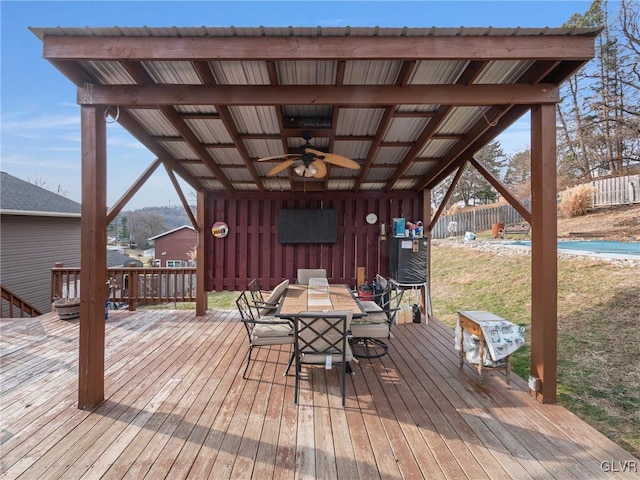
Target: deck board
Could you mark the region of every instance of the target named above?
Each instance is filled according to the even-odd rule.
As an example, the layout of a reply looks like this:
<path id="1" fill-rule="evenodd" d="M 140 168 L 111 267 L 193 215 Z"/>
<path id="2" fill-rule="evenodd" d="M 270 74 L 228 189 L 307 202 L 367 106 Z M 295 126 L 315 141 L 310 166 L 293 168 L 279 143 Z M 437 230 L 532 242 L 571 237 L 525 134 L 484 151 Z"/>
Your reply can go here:
<path id="1" fill-rule="evenodd" d="M 503 371 L 485 372 L 482 382 L 467 364 L 460 370 L 451 329 L 437 321 L 394 327 L 388 355 L 379 359 L 363 359 L 353 365 L 354 375 L 347 375 L 346 408 L 341 408 L 339 370 L 326 370 L 321 366 L 303 367 L 298 406 L 293 403 L 294 375 L 283 375 L 292 347 L 286 346 L 256 348 L 246 381 L 242 376 L 248 348 L 245 332 L 234 311 L 211 311 L 204 317 L 195 317 L 194 311 L 112 311 L 106 324 L 105 377 L 106 401 L 93 411 L 77 409 L 78 321 L 60 321 L 53 313 L 30 319 L 2 319 L 0 345 L 0 408 L 1 444 L 0 478 L 85 479 L 275 478 L 406 479 L 640 478 L 637 472 L 603 472 L 600 462 L 640 462 L 559 405 L 540 405 L 529 397 L 525 381 L 513 375 L 511 387 L 506 385 Z"/>

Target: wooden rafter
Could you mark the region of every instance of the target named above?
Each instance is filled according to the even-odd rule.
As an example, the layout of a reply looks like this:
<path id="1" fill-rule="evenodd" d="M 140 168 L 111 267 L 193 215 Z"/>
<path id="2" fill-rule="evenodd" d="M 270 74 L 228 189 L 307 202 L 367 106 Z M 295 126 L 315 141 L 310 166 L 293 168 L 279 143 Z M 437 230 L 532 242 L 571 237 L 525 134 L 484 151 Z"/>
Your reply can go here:
<path id="1" fill-rule="evenodd" d="M 267 105 L 327 105 L 340 104 L 364 107 L 379 107 L 404 104 L 439 104 L 463 106 L 482 106 L 493 105 L 558 103 L 559 91 L 556 84 L 523 85 L 510 84 L 438 85 L 345 85 L 341 87 L 322 85 L 307 86 L 301 85 L 268 86 L 262 85 L 220 85 L 216 86 L 194 85 L 150 85 L 142 86 L 120 85 L 92 85 L 80 87 L 77 102 L 82 105 L 118 105 L 128 107 L 173 105 L 227 105 L 244 106 Z"/>
<path id="2" fill-rule="evenodd" d="M 349 37 L 271 37 L 267 36 L 245 37 L 117 37 L 96 36 L 92 37 L 54 36 L 44 38 L 44 57 L 48 59 L 74 60 L 199 60 L 206 58 L 217 60 L 249 60 L 316 59 L 321 60 L 356 59 L 382 60 L 387 59 L 418 60 L 481 60 L 530 59 L 551 60 L 563 58 L 585 61 L 591 59 L 594 54 L 593 38 L 585 36 L 452 36 L 376 37 L 353 36 Z"/>

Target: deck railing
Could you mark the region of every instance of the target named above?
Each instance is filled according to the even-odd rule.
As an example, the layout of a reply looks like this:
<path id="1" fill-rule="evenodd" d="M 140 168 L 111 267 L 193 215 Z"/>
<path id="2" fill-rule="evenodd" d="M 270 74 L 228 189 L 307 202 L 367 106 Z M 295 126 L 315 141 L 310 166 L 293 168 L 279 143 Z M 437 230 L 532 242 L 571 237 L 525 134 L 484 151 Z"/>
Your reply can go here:
<path id="1" fill-rule="evenodd" d="M 22 318 L 39 316 L 41 313 L 38 309 L 31 305 L 26 301 L 3 286 L 0 285 L 2 303 L 0 309 L 1 313 L 1 317 L 13 318 L 18 317 Z"/>
<path id="2" fill-rule="evenodd" d="M 105 301 L 107 297 L 114 305 L 127 305 L 130 310 L 135 310 L 138 305 L 148 305 L 175 302 L 196 302 L 196 267 L 171 268 L 151 267 L 110 267 L 108 271 L 108 277 L 105 281 Z M 72 298 L 80 296 L 81 269 L 77 268 L 66 268 L 59 265 L 51 269 L 51 295 L 52 301 L 61 298 Z M 107 280 L 111 280 L 113 287 L 108 289 Z"/>

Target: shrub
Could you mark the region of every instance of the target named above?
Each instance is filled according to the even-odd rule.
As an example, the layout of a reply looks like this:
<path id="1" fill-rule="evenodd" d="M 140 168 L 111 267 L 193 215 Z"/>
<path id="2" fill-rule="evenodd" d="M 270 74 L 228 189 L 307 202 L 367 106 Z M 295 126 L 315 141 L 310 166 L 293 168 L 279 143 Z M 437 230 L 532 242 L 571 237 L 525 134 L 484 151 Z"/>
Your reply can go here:
<path id="1" fill-rule="evenodd" d="M 587 184 L 582 184 L 565 190 L 560 193 L 560 202 L 559 209 L 561 214 L 566 217 L 575 217 L 585 215 L 589 209 L 593 207 L 593 193 L 595 192 L 595 188 L 591 185 Z"/>

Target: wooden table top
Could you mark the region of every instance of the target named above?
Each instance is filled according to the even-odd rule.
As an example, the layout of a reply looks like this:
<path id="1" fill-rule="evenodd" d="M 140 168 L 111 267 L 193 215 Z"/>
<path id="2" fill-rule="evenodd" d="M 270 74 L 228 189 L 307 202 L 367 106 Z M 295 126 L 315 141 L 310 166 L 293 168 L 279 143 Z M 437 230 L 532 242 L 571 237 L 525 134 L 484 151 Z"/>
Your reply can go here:
<path id="1" fill-rule="evenodd" d="M 308 286 L 295 284 L 288 287 L 276 312 L 276 316 L 286 316 L 296 314 L 303 311 L 320 311 L 343 310 L 352 310 L 354 319 L 366 315 L 366 314 L 348 286 L 343 284 L 329 284 L 329 298 L 324 301 L 319 299 L 314 300 L 313 295 L 308 295 Z"/>

